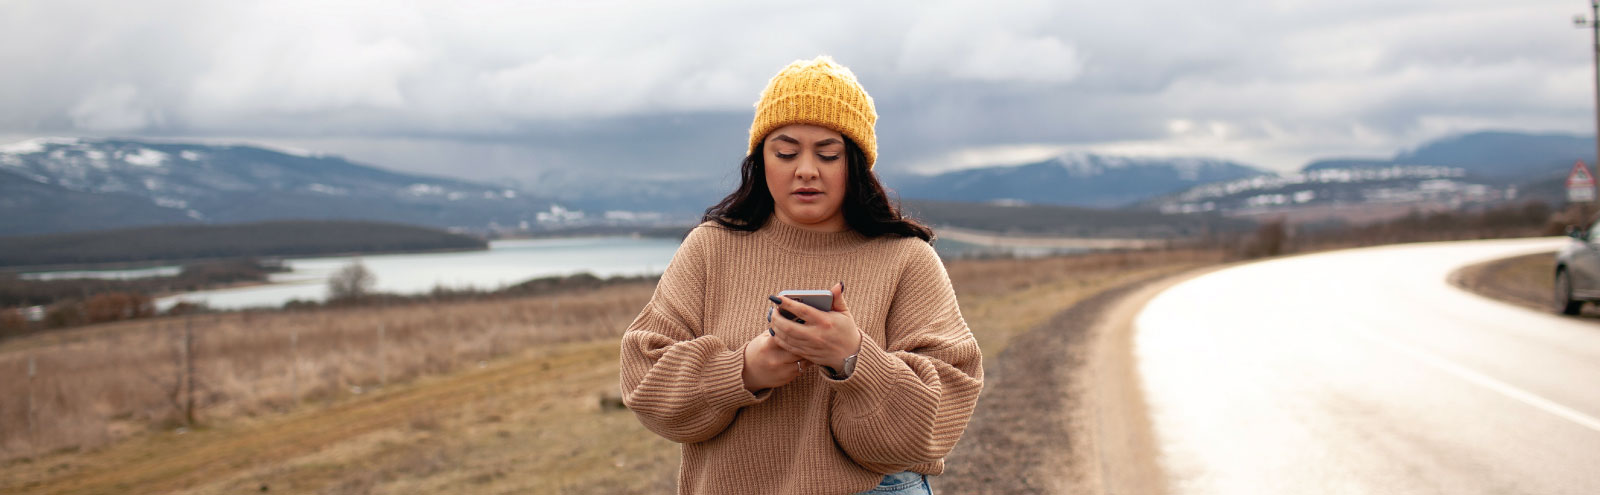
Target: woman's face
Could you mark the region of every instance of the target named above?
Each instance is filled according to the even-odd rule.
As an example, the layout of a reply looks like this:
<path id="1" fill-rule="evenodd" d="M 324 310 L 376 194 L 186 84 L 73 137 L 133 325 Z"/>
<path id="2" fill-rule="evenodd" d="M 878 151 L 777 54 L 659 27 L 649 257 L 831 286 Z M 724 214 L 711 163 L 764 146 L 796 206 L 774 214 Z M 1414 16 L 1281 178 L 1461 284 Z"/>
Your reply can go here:
<path id="1" fill-rule="evenodd" d="M 845 230 L 846 225 L 842 212 L 842 205 L 846 190 L 848 163 L 842 134 L 827 128 L 804 124 L 793 124 L 776 129 L 765 138 L 763 153 L 766 183 L 774 201 L 776 214 L 780 221 L 806 229 L 832 232 Z"/>

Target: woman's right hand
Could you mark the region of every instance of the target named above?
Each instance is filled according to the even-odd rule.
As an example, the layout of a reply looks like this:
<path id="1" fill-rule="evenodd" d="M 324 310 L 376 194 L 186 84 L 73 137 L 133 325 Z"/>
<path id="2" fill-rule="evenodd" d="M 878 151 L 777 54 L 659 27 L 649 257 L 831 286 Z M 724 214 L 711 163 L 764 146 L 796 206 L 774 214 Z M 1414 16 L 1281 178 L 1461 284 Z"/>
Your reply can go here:
<path id="1" fill-rule="evenodd" d="M 790 382 L 800 375 L 806 365 L 801 363 L 804 359 L 780 347 L 765 330 L 745 346 L 744 353 L 743 381 L 746 389 L 753 393 L 763 389 L 779 387 Z"/>

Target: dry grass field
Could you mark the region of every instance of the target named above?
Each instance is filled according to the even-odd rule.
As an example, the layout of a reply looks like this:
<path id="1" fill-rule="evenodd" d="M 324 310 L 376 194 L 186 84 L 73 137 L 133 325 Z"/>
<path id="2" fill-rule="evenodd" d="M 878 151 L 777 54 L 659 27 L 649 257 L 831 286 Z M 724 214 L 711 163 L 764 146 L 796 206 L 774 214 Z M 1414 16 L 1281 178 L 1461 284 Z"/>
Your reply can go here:
<path id="1" fill-rule="evenodd" d="M 308 312 L 211 315 L 96 326 L 0 343 L 0 466 L 0 493 L 219 493 L 243 491 L 289 493 L 659 493 L 673 490 L 678 447 L 644 430 L 628 411 L 605 405 L 617 395 L 617 338 L 650 296 L 651 283 L 633 283 L 570 294 L 382 308 L 328 309 Z M 1042 324 L 1078 300 L 1127 281 L 1221 262 L 1218 251 L 1152 251 L 1035 259 L 961 260 L 948 265 L 962 308 L 988 359 L 998 357 L 1013 337 Z M 197 426 L 182 428 L 179 345 L 186 325 L 192 330 Z M 34 359 L 38 376 L 27 379 L 28 359 Z"/>
<path id="2" fill-rule="evenodd" d="M 152 426 L 169 429 L 182 425 L 184 397 L 174 397 L 184 383 L 182 339 L 187 328 L 192 334 L 195 409 L 202 423 L 285 412 L 300 404 L 323 404 L 424 376 L 446 373 L 494 360 L 515 352 L 548 344 L 602 339 L 621 331 L 648 299 L 652 284 L 637 283 L 581 293 L 544 297 L 382 308 L 335 309 L 301 313 L 238 313 L 143 320 L 48 333 L 4 343 L 0 353 L 0 393 L 0 460 L 66 449 L 96 448 Z M 27 379 L 28 361 L 34 361 L 35 379 Z M 30 388 L 34 428 L 29 429 Z"/>
<path id="3" fill-rule="evenodd" d="M 1450 281 L 1456 285 L 1484 296 L 1542 311 L 1555 313 L 1554 286 L 1554 252 L 1532 254 L 1488 261 L 1464 267 L 1452 274 Z M 1586 304 L 1578 317 L 1590 319 L 1600 318 L 1600 305 Z"/>

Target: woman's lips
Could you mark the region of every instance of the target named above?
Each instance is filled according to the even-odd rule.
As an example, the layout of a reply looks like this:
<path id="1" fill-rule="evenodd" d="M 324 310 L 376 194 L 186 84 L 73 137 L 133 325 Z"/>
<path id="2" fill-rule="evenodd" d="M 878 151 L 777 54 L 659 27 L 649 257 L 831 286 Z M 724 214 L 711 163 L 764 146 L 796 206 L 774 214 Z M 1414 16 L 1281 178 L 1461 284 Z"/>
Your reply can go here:
<path id="1" fill-rule="evenodd" d="M 791 193 L 802 202 L 813 202 L 819 199 L 824 194 L 819 191 L 809 190 L 802 190 Z"/>

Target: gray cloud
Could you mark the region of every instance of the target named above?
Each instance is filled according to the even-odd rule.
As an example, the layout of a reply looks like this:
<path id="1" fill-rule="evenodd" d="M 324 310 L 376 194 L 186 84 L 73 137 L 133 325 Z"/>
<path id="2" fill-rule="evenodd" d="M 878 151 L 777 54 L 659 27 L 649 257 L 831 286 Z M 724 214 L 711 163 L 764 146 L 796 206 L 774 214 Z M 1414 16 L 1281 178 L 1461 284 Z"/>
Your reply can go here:
<path id="1" fill-rule="evenodd" d="M 23 1 L 0 4 L 0 134 L 103 134 L 254 141 L 328 151 L 395 168 L 480 179 L 504 177 L 532 180 L 548 170 L 595 169 L 658 175 L 716 173 L 732 166 L 742 151 L 751 105 L 769 76 L 788 61 L 827 52 L 853 68 L 878 102 L 884 168 L 936 169 L 1073 149 L 1218 156 L 1286 170 L 1318 155 L 1379 155 L 1445 134 L 1489 127 L 1592 132 L 1592 83 L 1587 35 L 1568 22 L 1583 6 L 1569 1 L 1353 1 L 931 2 L 819 2 L 802 7 L 744 2 L 285 2 L 155 2 Z"/>

